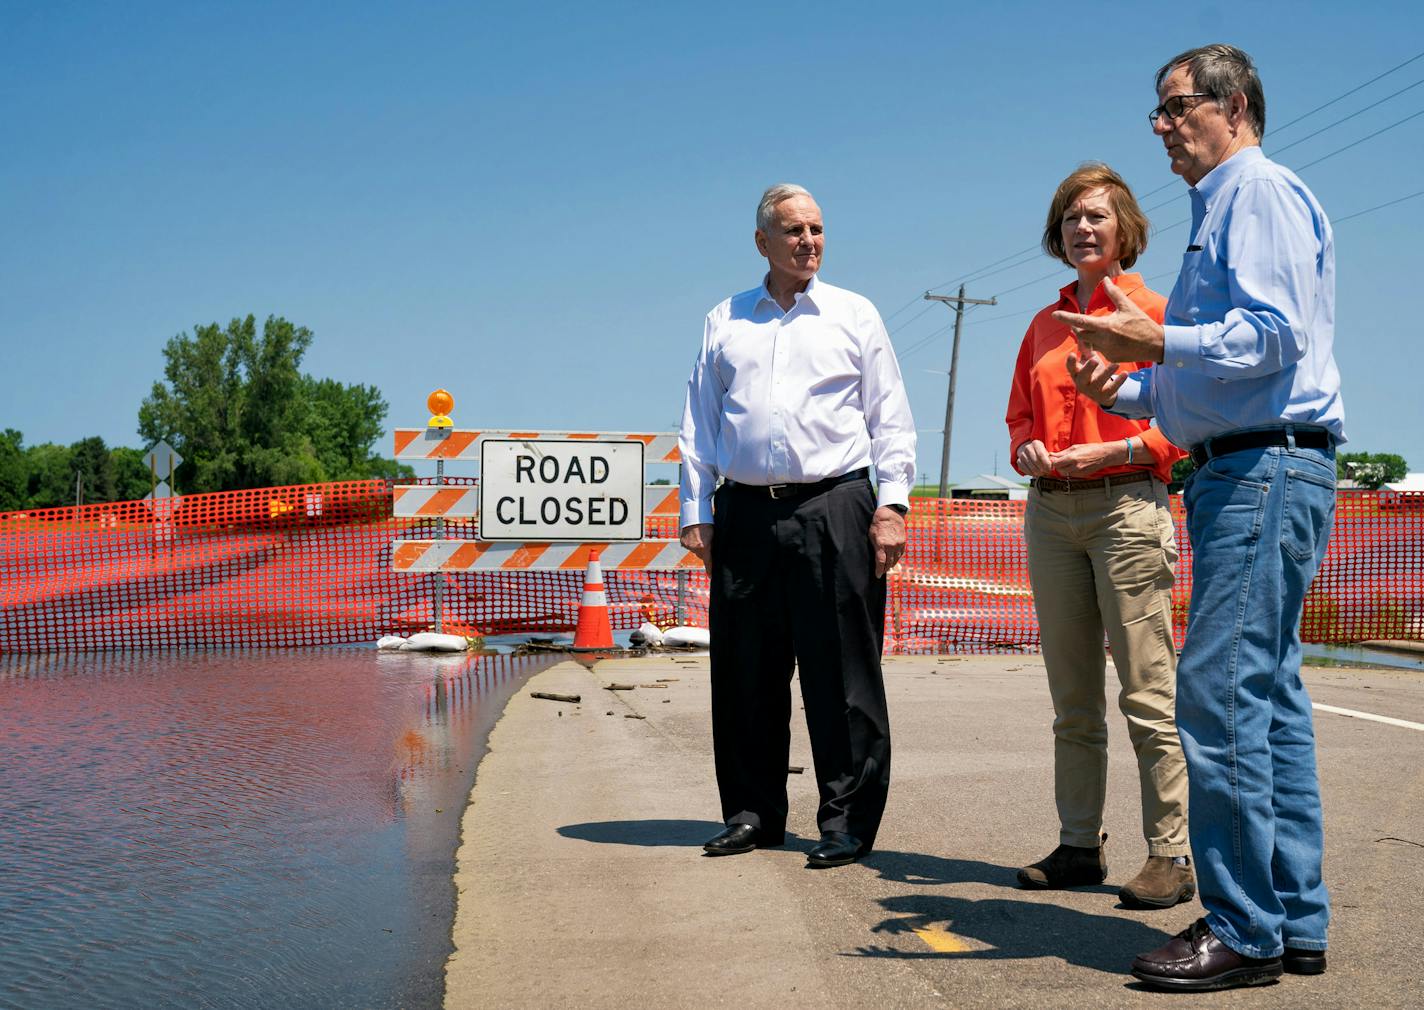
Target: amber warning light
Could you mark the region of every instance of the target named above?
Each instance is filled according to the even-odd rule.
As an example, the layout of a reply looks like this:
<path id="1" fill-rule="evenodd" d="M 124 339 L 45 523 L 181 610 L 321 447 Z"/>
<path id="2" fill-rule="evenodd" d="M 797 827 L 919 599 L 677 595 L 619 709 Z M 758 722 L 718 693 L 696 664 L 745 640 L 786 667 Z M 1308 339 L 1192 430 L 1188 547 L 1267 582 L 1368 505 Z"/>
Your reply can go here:
<path id="1" fill-rule="evenodd" d="M 454 400 L 450 393 L 444 389 L 437 389 L 430 394 L 427 400 L 427 407 L 432 413 L 427 426 L 431 428 L 448 428 L 453 426 L 453 422 L 448 415 L 453 410 Z"/>

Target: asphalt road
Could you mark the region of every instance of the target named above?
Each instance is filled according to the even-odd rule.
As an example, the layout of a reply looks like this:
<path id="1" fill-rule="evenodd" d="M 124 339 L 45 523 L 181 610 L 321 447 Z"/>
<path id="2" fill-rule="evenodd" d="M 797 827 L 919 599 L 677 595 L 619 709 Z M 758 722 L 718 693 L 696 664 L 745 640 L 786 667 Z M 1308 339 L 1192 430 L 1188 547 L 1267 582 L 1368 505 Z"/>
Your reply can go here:
<path id="1" fill-rule="evenodd" d="M 891 798 L 876 852 L 854 866 L 820 871 L 805 869 L 804 855 L 816 838 L 810 752 L 798 709 L 790 762 L 808 770 L 790 777 L 792 842 L 785 848 L 717 859 L 702 857 L 700 843 L 720 829 L 712 764 L 706 658 L 670 656 L 561 664 L 535 677 L 511 703 L 494 731 L 465 816 L 456 882 L 459 898 L 445 999 L 448 1007 L 1288 1007 L 1418 1007 L 1424 1004 L 1424 961 L 1415 954 L 1424 840 L 1424 674 L 1338 668 L 1309 670 L 1306 677 L 1316 703 L 1410 723 L 1413 727 L 1322 711 L 1316 713 L 1327 835 L 1326 875 L 1335 902 L 1328 973 L 1255 989 L 1182 997 L 1142 991 L 1126 971 L 1133 955 L 1156 947 L 1202 912 L 1196 901 L 1165 912 L 1121 908 L 1115 892 L 1144 859 L 1134 764 L 1121 715 L 1110 714 L 1109 879 L 1100 887 L 1068 892 L 1025 892 L 1015 886 L 1014 870 L 1057 844 L 1052 792 L 1051 708 L 1039 657 L 896 657 L 885 660 L 895 748 Z M 580 694 L 579 705 L 531 698 L 530 690 Z M 640 685 L 630 692 L 604 690 L 612 681 Z"/>

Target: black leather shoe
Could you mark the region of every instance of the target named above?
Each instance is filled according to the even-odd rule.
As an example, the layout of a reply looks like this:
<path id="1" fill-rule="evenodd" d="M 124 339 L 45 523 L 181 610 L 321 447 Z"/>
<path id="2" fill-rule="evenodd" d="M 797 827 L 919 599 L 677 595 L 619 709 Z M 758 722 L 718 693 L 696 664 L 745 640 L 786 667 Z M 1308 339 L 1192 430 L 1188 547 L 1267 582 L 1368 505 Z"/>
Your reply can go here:
<path id="1" fill-rule="evenodd" d="M 751 851 L 757 847 L 759 831 L 755 826 L 736 822 L 708 841 L 703 846 L 707 854 L 714 856 L 734 855 Z"/>
<path id="2" fill-rule="evenodd" d="M 820 841 L 808 854 L 808 865 L 812 867 L 823 868 L 845 865 L 853 862 L 868 851 L 856 837 L 847 833 L 836 831 L 826 831 L 822 833 Z"/>
<path id="3" fill-rule="evenodd" d="M 1170 991 L 1204 991 L 1267 984 L 1279 978 L 1283 970 L 1281 958 L 1251 958 L 1243 956 L 1221 942 L 1210 929 L 1204 919 L 1199 919 L 1158 950 L 1137 957 L 1132 964 L 1132 975 L 1153 988 Z"/>
<path id="4" fill-rule="evenodd" d="M 1323 974 L 1326 970 L 1326 951 L 1286 947 L 1282 956 L 1283 969 L 1287 973 L 1299 975 L 1316 975 Z"/>

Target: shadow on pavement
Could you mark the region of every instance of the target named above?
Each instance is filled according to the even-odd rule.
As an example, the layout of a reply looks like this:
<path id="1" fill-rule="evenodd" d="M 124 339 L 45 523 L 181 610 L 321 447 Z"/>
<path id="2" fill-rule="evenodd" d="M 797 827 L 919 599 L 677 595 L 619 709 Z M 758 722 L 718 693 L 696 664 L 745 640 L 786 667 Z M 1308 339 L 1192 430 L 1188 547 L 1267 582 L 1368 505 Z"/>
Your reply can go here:
<path id="1" fill-rule="evenodd" d="M 868 868 L 878 873 L 882 879 L 909 884 L 936 885 L 959 883 L 983 883 L 995 886 L 1017 887 L 1016 867 L 1007 867 L 981 861 L 941 857 L 927 854 L 889 850 L 875 850 L 860 861 Z"/>
<path id="2" fill-rule="evenodd" d="M 972 899 L 927 895 L 907 895 L 880 900 L 879 904 L 893 915 L 872 928 L 872 932 L 894 936 L 921 930 L 945 931 L 957 938 L 987 945 L 985 950 L 902 950 L 881 946 L 866 946 L 841 956 L 916 959 L 1018 960 L 1045 957 L 1060 958 L 1073 965 L 1125 976 L 1134 956 L 1161 947 L 1172 934 L 1132 919 L 1086 913 L 1055 905 L 1008 899 Z"/>
<path id="3" fill-rule="evenodd" d="M 668 819 L 649 819 L 582 823 L 562 826 L 557 829 L 560 836 L 599 843 L 651 846 L 699 847 L 724 827 L 721 822 Z"/>
<path id="4" fill-rule="evenodd" d="M 596 843 L 699 848 L 726 826 L 720 822 L 695 820 L 650 819 L 622 821 L 590 822 L 562 826 L 556 830 L 562 836 Z M 817 839 L 802 838 L 788 830 L 785 845 L 770 848 L 807 852 L 817 843 Z"/>

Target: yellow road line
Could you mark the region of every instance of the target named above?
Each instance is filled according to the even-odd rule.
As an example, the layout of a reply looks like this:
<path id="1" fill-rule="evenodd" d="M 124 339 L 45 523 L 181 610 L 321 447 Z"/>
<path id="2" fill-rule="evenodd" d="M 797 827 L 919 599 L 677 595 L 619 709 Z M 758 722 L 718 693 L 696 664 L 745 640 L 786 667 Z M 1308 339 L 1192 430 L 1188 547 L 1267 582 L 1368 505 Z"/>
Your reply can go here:
<path id="1" fill-rule="evenodd" d="M 952 953 L 967 952 L 971 949 L 964 940 L 956 935 L 944 929 L 930 927 L 928 928 L 914 928 L 913 931 L 933 950 L 940 953 Z"/>

